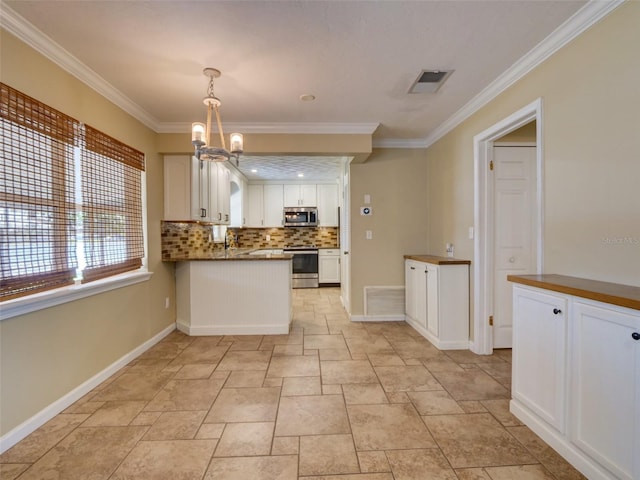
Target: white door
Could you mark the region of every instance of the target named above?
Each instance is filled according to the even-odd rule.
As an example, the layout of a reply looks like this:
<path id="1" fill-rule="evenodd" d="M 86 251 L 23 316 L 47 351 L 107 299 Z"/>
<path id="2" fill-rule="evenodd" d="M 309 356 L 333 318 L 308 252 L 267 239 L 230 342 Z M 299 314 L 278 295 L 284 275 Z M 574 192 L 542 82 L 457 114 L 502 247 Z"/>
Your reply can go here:
<path id="1" fill-rule="evenodd" d="M 342 195 L 343 199 L 340 211 L 340 229 L 341 269 L 341 291 L 342 303 L 347 313 L 350 313 L 350 258 L 349 254 L 350 246 L 350 216 L 349 216 L 350 202 L 349 164 L 347 160 L 344 165 L 344 170 L 342 190 Z"/>
<path id="2" fill-rule="evenodd" d="M 512 297 L 511 286 L 507 279 L 509 274 L 536 274 L 537 257 L 536 226 L 536 146 L 499 146 L 493 148 L 493 168 L 491 177 L 493 192 L 493 246 L 492 250 L 493 270 L 492 294 L 493 306 L 493 348 L 512 348 Z"/>

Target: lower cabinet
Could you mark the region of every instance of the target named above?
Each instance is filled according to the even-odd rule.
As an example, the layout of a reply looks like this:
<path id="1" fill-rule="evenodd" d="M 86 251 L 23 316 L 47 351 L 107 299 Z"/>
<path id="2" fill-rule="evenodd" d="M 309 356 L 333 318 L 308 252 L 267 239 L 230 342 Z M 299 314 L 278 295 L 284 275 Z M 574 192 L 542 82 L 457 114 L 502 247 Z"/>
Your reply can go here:
<path id="1" fill-rule="evenodd" d="M 411 259 L 405 259 L 405 318 L 407 322 L 439 349 L 469 349 L 469 275 L 468 264 L 450 264 L 436 259 L 441 257 L 430 257 L 434 263 Z"/>
<path id="2" fill-rule="evenodd" d="M 630 480 L 640 478 L 640 312 L 626 308 L 528 286 L 513 285 L 514 310 L 513 371 L 511 411 L 590 479 L 621 479 Z"/>
<path id="3" fill-rule="evenodd" d="M 339 249 L 318 249 L 318 262 L 319 284 L 336 284 L 340 283 L 340 253 Z"/>

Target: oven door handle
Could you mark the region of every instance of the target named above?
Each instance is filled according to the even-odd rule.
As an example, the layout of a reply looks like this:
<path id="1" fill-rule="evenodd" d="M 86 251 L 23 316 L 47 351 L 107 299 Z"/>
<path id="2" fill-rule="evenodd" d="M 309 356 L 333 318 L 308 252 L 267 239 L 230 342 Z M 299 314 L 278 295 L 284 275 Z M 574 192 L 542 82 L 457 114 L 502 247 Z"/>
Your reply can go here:
<path id="1" fill-rule="evenodd" d="M 317 251 L 311 250 L 289 250 L 285 249 L 284 251 L 285 253 L 296 254 L 312 254 L 317 255 L 318 253 Z"/>

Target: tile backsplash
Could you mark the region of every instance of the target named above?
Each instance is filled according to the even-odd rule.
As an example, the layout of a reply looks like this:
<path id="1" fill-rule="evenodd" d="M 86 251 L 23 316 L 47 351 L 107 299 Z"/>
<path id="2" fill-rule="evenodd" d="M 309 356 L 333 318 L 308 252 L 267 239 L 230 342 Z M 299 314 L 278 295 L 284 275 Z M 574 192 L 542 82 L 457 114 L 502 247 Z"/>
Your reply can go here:
<path id="1" fill-rule="evenodd" d="M 227 234 L 235 236 L 237 248 L 282 248 L 292 246 L 314 245 L 320 248 L 338 248 L 338 227 L 300 227 L 298 228 L 227 228 Z M 218 251 L 224 250 L 224 228 L 196 222 L 173 222 L 161 221 L 162 260 L 167 260 L 183 257 L 186 252 L 196 255 L 212 254 Z"/>

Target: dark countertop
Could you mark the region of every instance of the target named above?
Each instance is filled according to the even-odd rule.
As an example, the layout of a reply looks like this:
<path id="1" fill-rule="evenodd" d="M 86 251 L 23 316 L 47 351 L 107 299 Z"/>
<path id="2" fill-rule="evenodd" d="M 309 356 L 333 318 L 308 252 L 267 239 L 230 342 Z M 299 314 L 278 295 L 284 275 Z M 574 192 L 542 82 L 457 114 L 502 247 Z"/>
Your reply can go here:
<path id="1" fill-rule="evenodd" d="M 633 309 L 640 310 L 640 287 L 599 281 L 554 274 L 544 274 L 542 275 L 508 275 L 507 280 L 516 283 L 589 299 L 601 302 Z"/>
<path id="2" fill-rule="evenodd" d="M 259 249 L 229 249 L 209 254 L 197 254 L 186 252 L 179 256 L 174 256 L 170 258 L 163 258 L 163 261 L 175 262 L 178 261 L 257 261 L 292 260 L 293 254 L 249 254 Z"/>
<path id="3" fill-rule="evenodd" d="M 427 263 L 438 265 L 450 265 L 463 264 L 470 265 L 471 261 L 469 260 L 458 259 L 451 257 L 446 257 L 430 255 L 420 254 L 415 254 L 413 255 L 404 255 L 404 259 L 408 259 L 417 261 Z"/>

